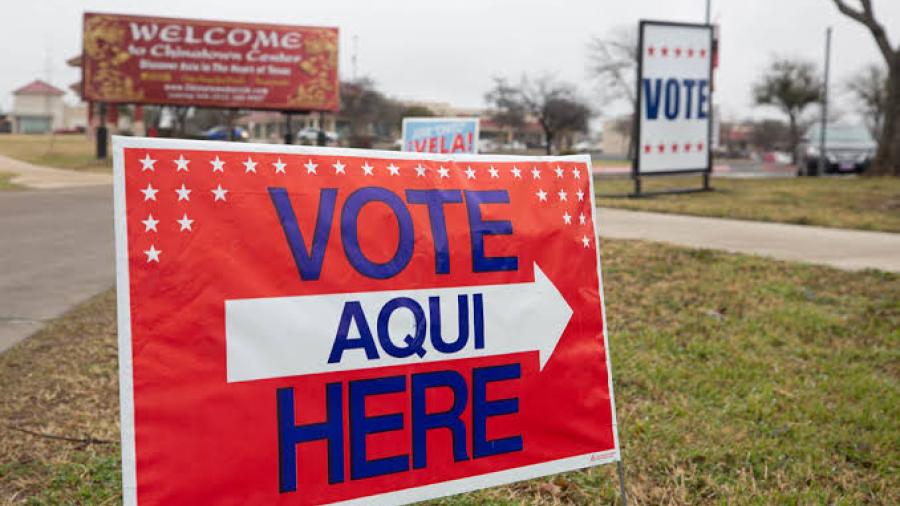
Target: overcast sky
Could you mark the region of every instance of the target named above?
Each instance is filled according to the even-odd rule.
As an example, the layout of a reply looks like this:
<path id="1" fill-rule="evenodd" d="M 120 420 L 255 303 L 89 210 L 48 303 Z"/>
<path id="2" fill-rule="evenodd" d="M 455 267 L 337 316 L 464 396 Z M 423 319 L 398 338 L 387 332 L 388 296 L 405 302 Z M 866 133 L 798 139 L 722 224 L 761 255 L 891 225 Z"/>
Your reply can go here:
<path id="1" fill-rule="evenodd" d="M 460 106 L 483 106 L 483 93 L 490 87 L 492 76 L 510 76 L 548 72 L 578 85 L 585 98 L 596 100 L 596 88 L 586 71 L 588 43 L 592 36 L 601 36 L 620 26 L 635 26 L 640 18 L 694 22 L 703 22 L 705 0 L 597 0 L 591 1 L 471 0 L 440 1 L 422 0 L 261 0 L 239 1 L 158 0 L 141 2 L 106 0 L 5 0 L 0 31 L 0 107 L 7 111 L 12 105 L 11 91 L 35 78 L 49 78 L 56 86 L 65 87 L 79 79 L 78 70 L 67 67 L 64 60 L 81 52 L 82 12 L 90 11 L 293 24 L 338 26 L 341 31 L 340 68 L 343 79 L 351 77 L 353 39 L 357 38 L 358 75 L 373 77 L 381 90 L 393 97 L 448 102 Z M 750 95 L 751 84 L 772 55 L 793 55 L 823 62 L 824 28 L 834 26 L 831 92 L 837 96 L 839 110 L 853 111 L 843 90 L 845 81 L 864 64 L 879 61 L 880 56 L 870 35 L 863 27 L 840 15 L 829 0 L 713 0 L 712 19 L 720 25 L 720 65 L 716 77 L 716 99 L 726 119 L 773 114 L 753 106 Z M 895 46 L 900 40 L 900 0 L 873 0 L 874 7 Z"/>

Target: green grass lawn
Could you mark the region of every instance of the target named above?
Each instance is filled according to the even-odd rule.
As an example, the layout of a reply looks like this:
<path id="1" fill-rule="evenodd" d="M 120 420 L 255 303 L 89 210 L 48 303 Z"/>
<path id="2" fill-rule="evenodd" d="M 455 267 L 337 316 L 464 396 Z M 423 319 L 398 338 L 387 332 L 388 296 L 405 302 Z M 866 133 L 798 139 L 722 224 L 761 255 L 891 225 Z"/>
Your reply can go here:
<path id="1" fill-rule="evenodd" d="M 810 225 L 830 227 L 900 232 L 900 178 L 822 177 L 816 178 L 739 179 L 713 178 L 712 185 L 716 191 L 698 193 L 661 195 L 644 198 L 610 198 L 599 195 L 626 193 L 633 191 L 633 183 L 628 178 L 599 178 L 594 181 L 598 205 L 626 209 Z M 644 178 L 643 187 L 649 191 L 680 187 L 700 187 L 700 176 L 688 176 Z"/>
<path id="2" fill-rule="evenodd" d="M 95 156 L 95 141 L 82 134 L 60 135 L 38 135 L 10 134 L 0 136 L 0 154 L 34 164 L 65 169 L 99 171 L 111 171 L 111 157 L 105 161 L 97 160 Z"/>
<path id="3" fill-rule="evenodd" d="M 602 247 L 610 338 L 619 426 L 631 504 L 900 504 L 900 382 L 900 276 L 872 271 L 854 273 L 752 257 L 639 242 L 605 241 Z M 115 297 L 109 290 L 0 356 L 0 502 L 42 504 L 111 504 L 119 501 Z M 609 504 L 616 502 L 615 466 L 605 466 L 433 501 L 440 505 Z"/>

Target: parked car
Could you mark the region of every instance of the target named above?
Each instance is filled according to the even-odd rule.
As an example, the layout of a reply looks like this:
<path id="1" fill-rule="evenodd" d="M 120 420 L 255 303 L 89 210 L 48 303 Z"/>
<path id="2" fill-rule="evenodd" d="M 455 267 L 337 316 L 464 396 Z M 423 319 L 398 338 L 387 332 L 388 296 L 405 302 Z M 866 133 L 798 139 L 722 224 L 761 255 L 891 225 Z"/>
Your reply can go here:
<path id="1" fill-rule="evenodd" d="M 228 140 L 228 126 L 217 126 L 212 128 L 211 128 L 202 134 L 202 137 L 207 140 L 215 140 L 224 141 Z M 244 128 L 236 125 L 233 129 L 233 141 L 247 141 L 249 138 L 249 132 Z"/>
<path id="2" fill-rule="evenodd" d="M 860 173 L 867 169 L 876 151 L 877 145 L 875 141 L 864 127 L 849 125 L 832 125 L 827 126 L 825 131 L 826 139 L 824 158 L 826 162 L 824 166 L 825 173 L 847 173 L 851 172 Z M 819 125 L 814 125 L 802 139 L 800 147 L 801 159 L 798 170 L 798 174 L 817 175 L 819 171 L 819 163 L 822 156 L 820 152 L 820 141 L 821 129 Z"/>
<path id="3" fill-rule="evenodd" d="M 318 139 L 319 129 L 308 127 L 298 131 L 296 135 L 296 140 L 302 144 L 316 144 Z M 326 144 L 333 144 L 337 143 L 339 136 L 334 132 L 325 131 L 326 140 Z"/>

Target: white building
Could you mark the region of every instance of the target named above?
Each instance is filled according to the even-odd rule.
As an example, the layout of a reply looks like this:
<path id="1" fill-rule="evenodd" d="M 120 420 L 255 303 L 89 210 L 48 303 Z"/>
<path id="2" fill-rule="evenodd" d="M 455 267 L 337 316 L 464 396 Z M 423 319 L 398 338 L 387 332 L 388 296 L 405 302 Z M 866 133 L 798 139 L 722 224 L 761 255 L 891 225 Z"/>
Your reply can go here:
<path id="1" fill-rule="evenodd" d="M 74 106 L 67 104 L 63 101 L 64 91 L 41 80 L 36 80 L 12 92 L 14 99 L 10 117 L 13 133 L 47 133 L 58 130 L 68 130 L 87 127 L 87 118 L 86 109 L 83 104 Z"/>

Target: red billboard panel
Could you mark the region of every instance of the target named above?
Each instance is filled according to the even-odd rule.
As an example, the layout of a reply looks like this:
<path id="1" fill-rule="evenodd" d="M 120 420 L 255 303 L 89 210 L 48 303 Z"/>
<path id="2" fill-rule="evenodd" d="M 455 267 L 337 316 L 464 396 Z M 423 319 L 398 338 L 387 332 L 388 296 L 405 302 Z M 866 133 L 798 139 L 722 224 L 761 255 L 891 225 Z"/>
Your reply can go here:
<path id="1" fill-rule="evenodd" d="M 132 103 L 282 110 L 336 110 L 340 107 L 337 63 L 338 43 L 338 28 L 292 26 L 87 13 L 84 20 L 83 59 L 83 96 L 86 100 L 111 103 Z"/>

